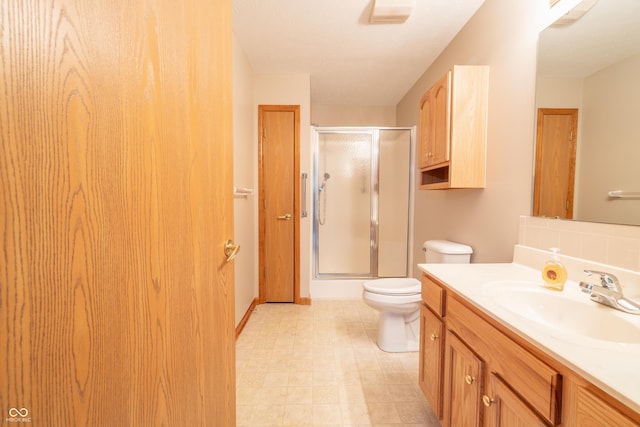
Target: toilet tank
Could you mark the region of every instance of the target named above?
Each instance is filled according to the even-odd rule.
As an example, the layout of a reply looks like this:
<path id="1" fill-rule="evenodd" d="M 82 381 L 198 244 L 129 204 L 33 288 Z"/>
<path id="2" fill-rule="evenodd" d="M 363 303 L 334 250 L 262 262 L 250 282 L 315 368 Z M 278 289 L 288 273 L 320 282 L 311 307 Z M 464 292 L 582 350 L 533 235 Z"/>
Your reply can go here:
<path id="1" fill-rule="evenodd" d="M 470 262 L 470 257 L 473 251 L 470 246 L 454 242 L 443 240 L 429 240 L 424 242 L 423 246 L 423 250 L 425 253 L 425 259 L 426 263 L 454 263 L 461 264 Z"/>

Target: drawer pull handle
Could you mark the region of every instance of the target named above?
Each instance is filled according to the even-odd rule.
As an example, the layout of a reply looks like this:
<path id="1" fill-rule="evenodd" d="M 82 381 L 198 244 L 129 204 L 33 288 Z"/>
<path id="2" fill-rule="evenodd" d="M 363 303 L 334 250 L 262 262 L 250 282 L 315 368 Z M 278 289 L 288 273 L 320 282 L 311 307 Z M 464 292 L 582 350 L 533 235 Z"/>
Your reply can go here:
<path id="1" fill-rule="evenodd" d="M 474 383 L 476 379 L 476 378 L 470 375 L 466 375 L 465 378 L 465 382 L 470 385 Z"/>
<path id="2" fill-rule="evenodd" d="M 435 334 L 435 332 L 430 335 L 430 340 L 432 341 L 436 341 L 434 340 L 439 339 L 439 336 Z"/>
<path id="3" fill-rule="evenodd" d="M 485 395 L 483 395 L 482 399 L 483 403 L 486 407 L 490 407 L 494 401 L 489 396 Z"/>

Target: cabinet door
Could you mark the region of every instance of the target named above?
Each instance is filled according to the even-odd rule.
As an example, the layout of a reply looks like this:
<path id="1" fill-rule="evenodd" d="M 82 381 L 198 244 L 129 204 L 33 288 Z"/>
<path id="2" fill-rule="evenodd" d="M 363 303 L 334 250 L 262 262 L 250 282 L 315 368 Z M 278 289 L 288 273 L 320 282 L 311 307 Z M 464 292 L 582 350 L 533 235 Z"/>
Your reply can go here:
<path id="1" fill-rule="evenodd" d="M 444 395 L 444 409 L 443 426 L 464 427 L 480 426 L 481 418 L 481 403 L 484 362 L 475 355 L 459 338 L 447 330 L 446 337 Z"/>
<path id="2" fill-rule="evenodd" d="M 420 168 L 425 168 L 443 163 L 449 160 L 450 146 L 450 88 L 451 72 L 448 72 L 431 88 L 424 94 L 420 101 L 419 116 Z"/>
<path id="3" fill-rule="evenodd" d="M 433 111 L 432 90 L 428 90 L 422 97 L 420 101 L 419 114 L 419 165 L 420 169 L 429 167 L 431 164 L 433 137 L 433 124 L 434 116 Z"/>
<path id="4" fill-rule="evenodd" d="M 433 165 L 441 164 L 450 160 L 450 140 L 451 118 L 451 71 L 449 71 L 431 88 L 432 94 L 432 101 L 433 127 L 433 140 L 431 145 L 432 153 L 430 164 Z"/>
<path id="5" fill-rule="evenodd" d="M 531 409 L 509 388 L 495 375 L 491 373 L 486 393 L 483 397 L 483 403 L 487 407 L 485 411 L 486 421 L 485 426 L 490 427 L 520 427 L 547 426 L 547 424 Z"/>
<path id="6" fill-rule="evenodd" d="M 419 376 L 419 385 L 437 417 L 442 420 L 442 370 L 444 354 L 444 329 L 442 321 L 427 308 L 423 303 L 421 309 L 421 330 Z"/>
<path id="7" fill-rule="evenodd" d="M 606 425 L 625 427 L 639 426 L 635 423 L 606 402 L 583 387 L 579 387 L 577 393 L 575 420 L 567 424 L 582 427 L 596 427 Z"/>

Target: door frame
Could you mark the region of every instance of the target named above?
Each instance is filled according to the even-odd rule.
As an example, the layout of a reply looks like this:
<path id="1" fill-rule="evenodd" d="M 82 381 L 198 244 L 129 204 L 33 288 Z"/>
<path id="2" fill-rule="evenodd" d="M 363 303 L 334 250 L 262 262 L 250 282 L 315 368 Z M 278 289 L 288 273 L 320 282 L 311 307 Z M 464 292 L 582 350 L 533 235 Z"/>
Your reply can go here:
<path id="1" fill-rule="evenodd" d="M 300 298 L 300 178 L 300 105 L 258 105 L 258 149 L 259 199 L 259 290 L 258 303 L 262 304 L 266 303 L 265 260 L 265 201 L 265 186 L 264 173 L 265 169 L 264 148 L 264 123 L 263 116 L 265 112 L 294 112 L 294 178 L 293 182 L 294 200 L 293 217 L 294 227 L 294 304 L 307 303 Z"/>
<path id="2" fill-rule="evenodd" d="M 571 153 L 569 161 L 567 198 L 567 219 L 573 219 L 574 201 L 577 140 L 577 127 L 579 110 L 576 108 L 538 108 L 537 116 L 536 139 L 535 165 L 534 178 L 534 189 L 533 212 L 533 216 L 539 216 L 540 206 L 540 188 L 542 176 L 542 153 L 543 135 L 544 117 L 547 115 L 564 115 L 572 117 Z"/>

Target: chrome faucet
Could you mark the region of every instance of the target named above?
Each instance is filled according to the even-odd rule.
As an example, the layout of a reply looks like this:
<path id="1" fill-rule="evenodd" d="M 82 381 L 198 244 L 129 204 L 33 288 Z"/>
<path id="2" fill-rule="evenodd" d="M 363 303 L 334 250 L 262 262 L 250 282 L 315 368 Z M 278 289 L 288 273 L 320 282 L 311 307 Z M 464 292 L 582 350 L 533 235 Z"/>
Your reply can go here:
<path id="1" fill-rule="evenodd" d="M 595 274 L 600 276 L 600 284 L 593 284 L 581 281 L 579 285 L 583 293 L 589 293 L 593 301 L 609 306 L 627 313 L 636 314 L 640 314 L 640 304 L 639 304 L 624 297 L 622 288 L 617 277 L 613 274 L 594 270 L 584 270 L 584 273 L 589 276 Z"/>

